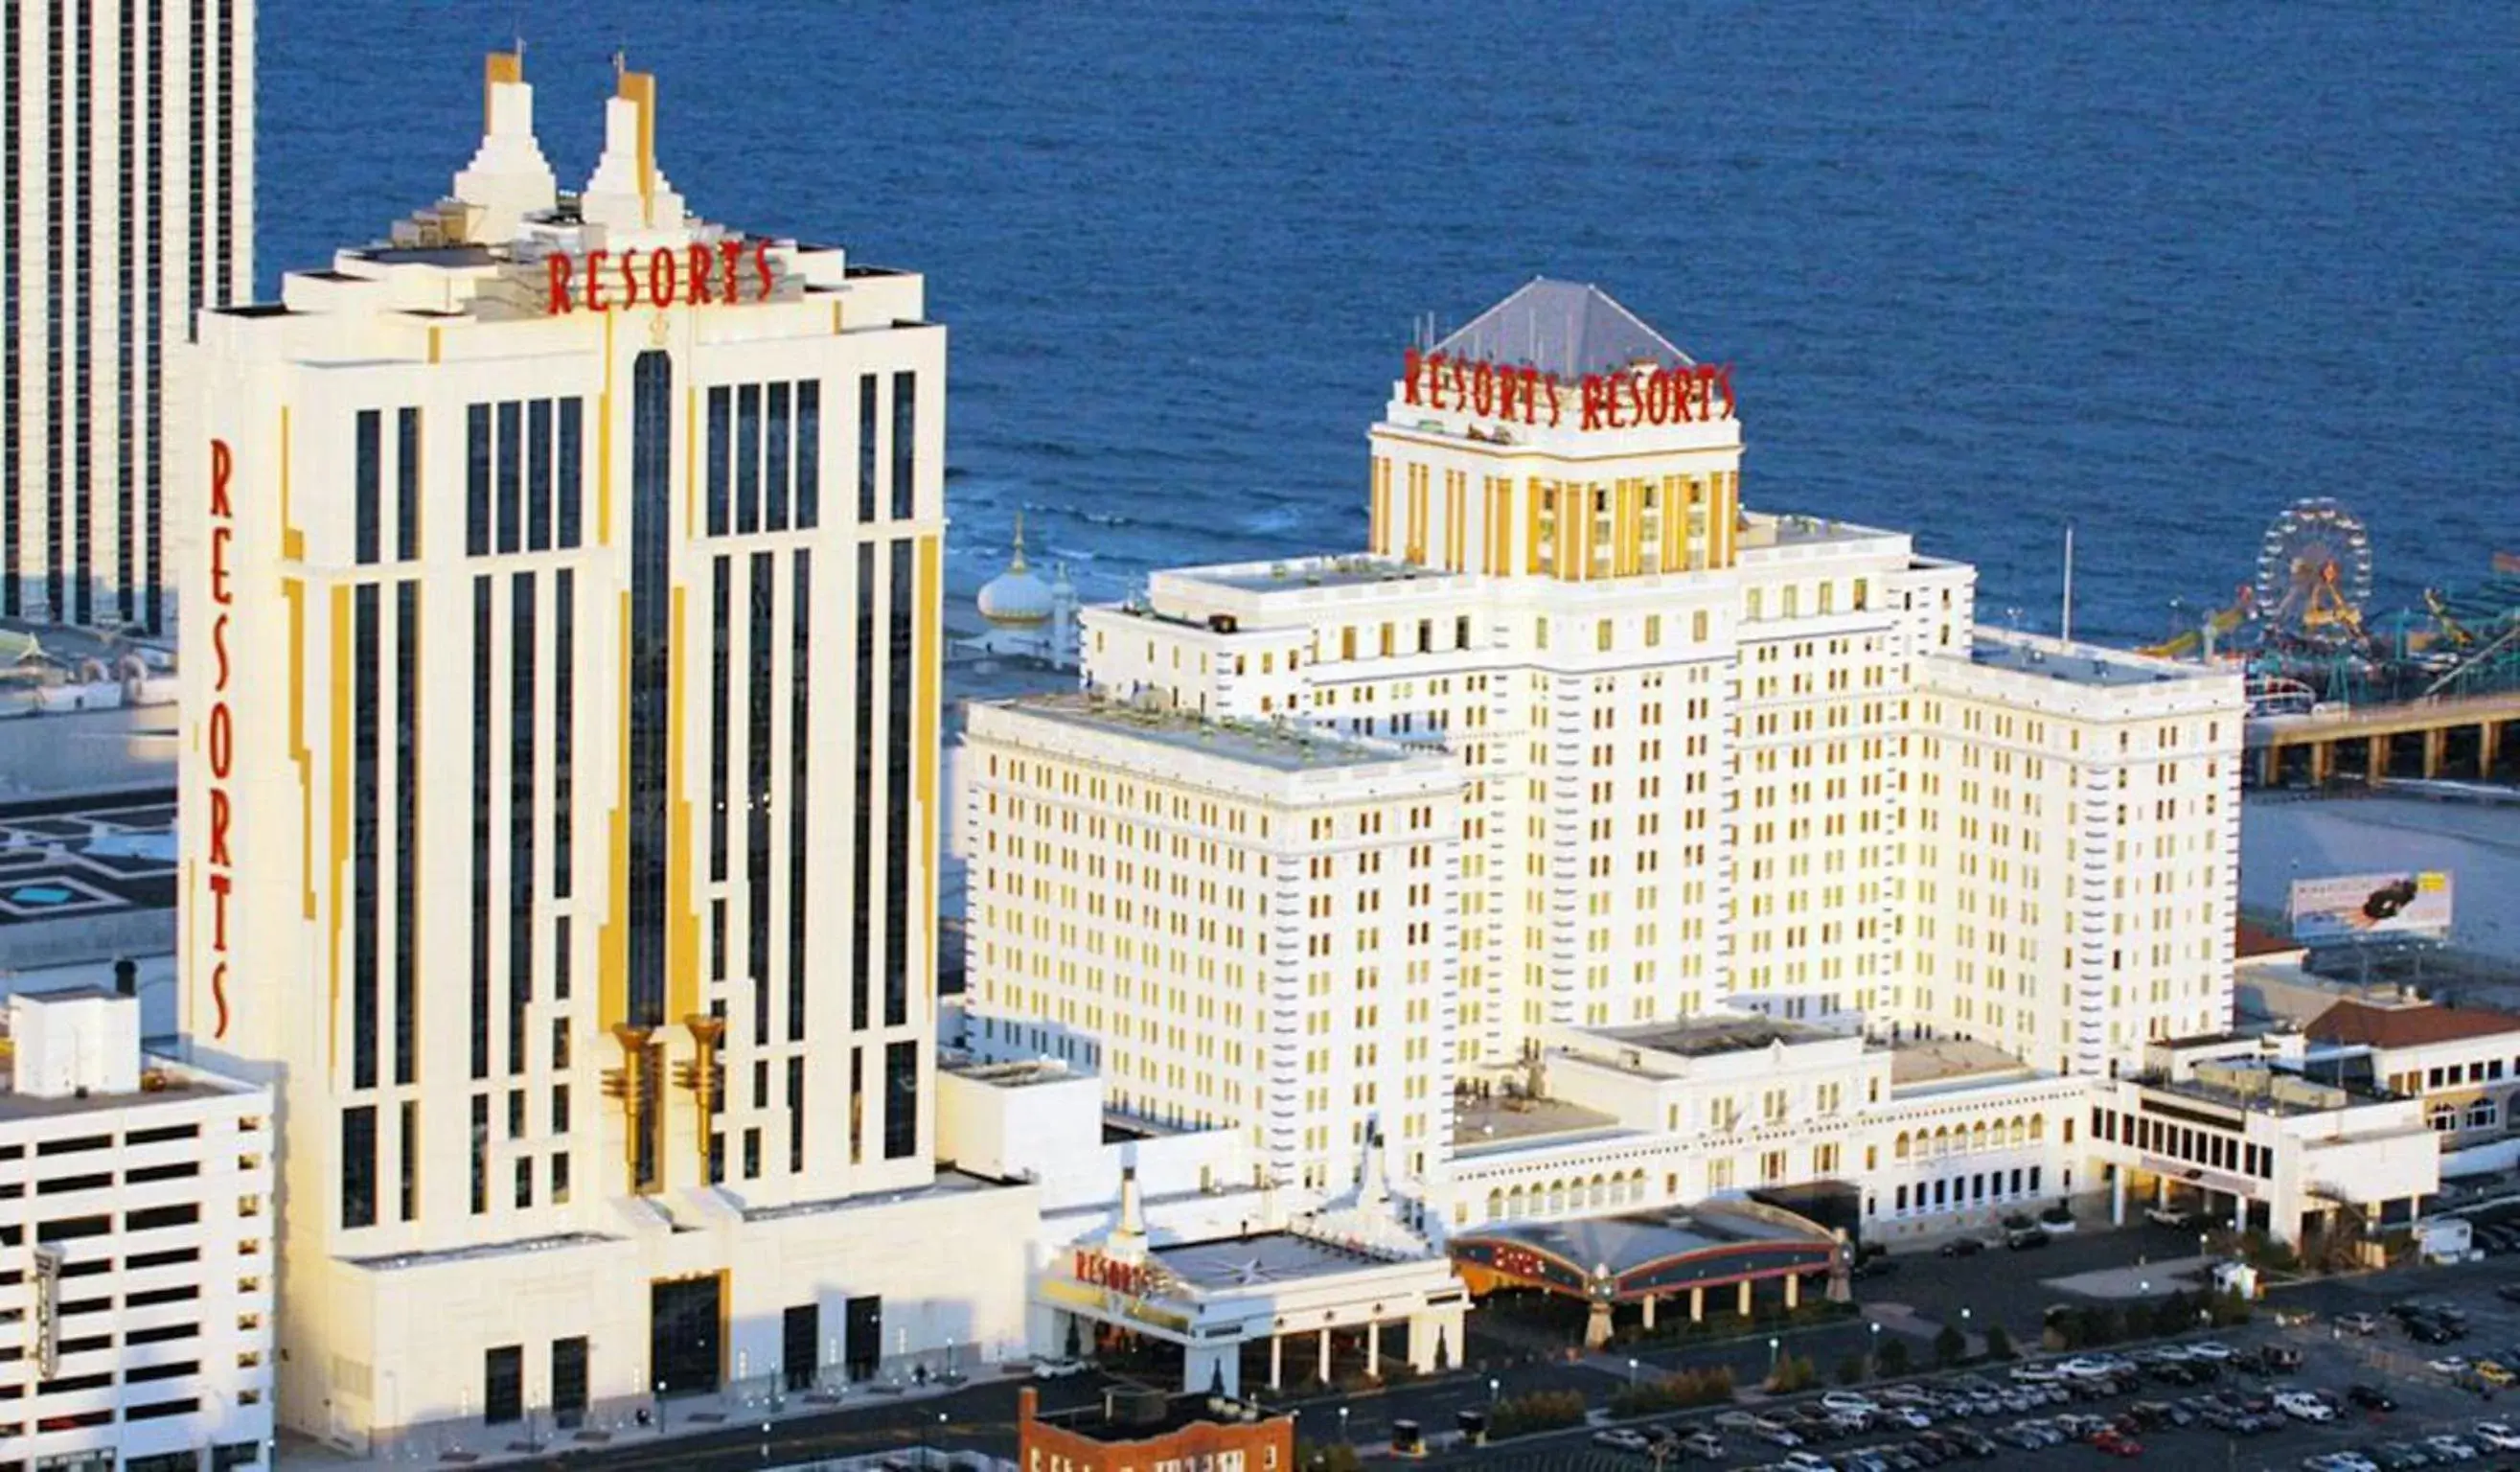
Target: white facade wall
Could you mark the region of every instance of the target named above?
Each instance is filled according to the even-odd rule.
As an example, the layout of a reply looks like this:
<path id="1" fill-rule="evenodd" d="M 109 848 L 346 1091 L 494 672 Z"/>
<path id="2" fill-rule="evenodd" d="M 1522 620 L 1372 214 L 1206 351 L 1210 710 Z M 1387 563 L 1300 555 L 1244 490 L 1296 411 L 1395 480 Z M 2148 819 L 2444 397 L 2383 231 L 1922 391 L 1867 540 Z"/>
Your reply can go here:
<path id="1" fill-rule="evenodd" d="M 252 286 L 254 3 L 243 0 L 124 8 L 57 2 L 10 8 L 0 108 L 11 114 L 0 238 L 0 417 L 9 425 L 0 466 L 0 616 L 173 633 L 185 493 L 181 393 L 164 391 L 198 312 L 248 297 Z"/>
<path id="2" fill-rule="evenodd" d="M 990 1057 L 1051 1056 L 1101 1075 L 1110 1108 L 1177 1127 L 1238 1129 L 1267 1178 L 1318 1193 L 1354 1181 L 1369 1130 L 1381 1132 L 1401 1174 L 1424 1179 L 1447 1152 L 1456 984 L 1452 956 L 1460 842 L 1459 772 L 1443 759 L 1270 732 L 1204 727 L 1194 717 L 1057 697 L 972 707 L 968 726 L 968 875 L 967 1045 Z"/>
<path id="3" fill-rule="evenodd" d="M 2229 1023 L 2237 899 L 2240 713 L 2237 681 L 2138 657 L 2007 633 L 1988 646 L 2006 664 L 1931 659 L 1917 663 L 1919 726 L 1911 765 L 1911 1013 L 1927 1028 L 1977 1037 L 2056 1072 L 2101 1074 L 2136 1065 L 2145 1042 L 2219 1032 Z"/>
<path id="4" fill-rule="evenodd" d="M 108 1468 L 216 1446 L 236 1465 L 268 1466 L 274 1416 L 275 1291 L 278 1285 L 274 1127 L 270 1093 L 152 1056 L 130 1091 L 45 1100 L 0 1092 L 0 1322 L 25 1351 L 0 1366 L 0 1459 L 41 1466 L 90 1453 Z M 46 1298 L 51 1299 L 53 1359 L 42 1353 Z M 45 1254 L 58 1255 L 58 1277 L 38 1265 Z"/>

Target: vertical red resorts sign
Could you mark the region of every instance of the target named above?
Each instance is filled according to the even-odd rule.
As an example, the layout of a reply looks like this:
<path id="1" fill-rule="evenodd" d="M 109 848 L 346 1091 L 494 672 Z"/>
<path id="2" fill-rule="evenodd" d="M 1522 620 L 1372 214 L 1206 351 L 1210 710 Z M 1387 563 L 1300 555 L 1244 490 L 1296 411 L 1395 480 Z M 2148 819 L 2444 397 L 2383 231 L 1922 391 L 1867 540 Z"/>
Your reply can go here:
<path id="1" fill-rule="evenodd" d="M 234 720 L 231 700 L 233 662 L 229 644 L 233 600 L 230 564 L 235 529 L 232 497 L 233 454 L 228 442 L 214 437 L 210 443 L 210 533 L 208 542 L 209 599 L 215 611 L 210 632 L 211 689 L 205 738 L 209 774 L 205 881 L 210 899 L 210 990 L 215 1012 L 212 1038 L 223 1039 L 230 1020 L 226 991 L 229 949 L 229 899 L 234 883 L 229 835 L 233 813 L 230 784 L 235 754 Z"/>
<path id="2" fill-rule="evenodd" d="M 1571 422 L 1580 433 L 1734 419 L 1737 407 L 1731 365 L 1696 364 L 1621 373 L 1586 374 L 1571 384 L 1553 372 L 1476 361 L 1411 348 L 1404 354 L 1404 403 L 1537 427 L 1559 428 Z"/>

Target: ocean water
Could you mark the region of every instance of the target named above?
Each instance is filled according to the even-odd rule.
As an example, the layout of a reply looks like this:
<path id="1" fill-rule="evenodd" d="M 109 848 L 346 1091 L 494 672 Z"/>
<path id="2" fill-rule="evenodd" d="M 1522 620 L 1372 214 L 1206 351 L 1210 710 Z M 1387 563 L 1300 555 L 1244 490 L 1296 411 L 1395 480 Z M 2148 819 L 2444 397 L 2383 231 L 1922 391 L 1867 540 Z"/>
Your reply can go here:
<path id="1" fill-rule="evenodd" d="M 1696 357 L 1738 363 L 1751 505 L 1913 529 L 1923 550 L 1979 562 L 1984 616 L 2054 626 L 2063 527 L 2077 527 L 2077 632 L 2132 640 L 2164 633 L 2170 598 L 2220 599 L 2252 575 L 2261 529 L 2291 498 L 2337 495 L 2370 525 L 2383 608 L 2481 575 L 2493 547 L 2520 550 L 2520 10 L 2501 0 L 2377 6 L 2355 0 L 2194 0 L 2179 5 L 1693 0 L 1648 5 L 1057 4 L 762 0 L 555 6 L 538 0 L 261 0 L 258 257 L 264 288 L 439 196 L 477 137 L 479 54 L 524 36 L 544 146 L 568 188 L 593 166 L 614 50 L 659 75 L 659 161 L 706 216 L 849 246 L 859 259 L 926 271 L 933 314 L 952 326 L 949 447 L 954 584 L 965 593 L 999 568 L 1019 507 L 1037 556 L 1065 560 L 1089 597 L 1118 596 L 1154 566 L 1357 547 L 1365 534 L 1366 440 L 1418 313 L 1458 324 L 1536 273 L 1597 282 Z"/>

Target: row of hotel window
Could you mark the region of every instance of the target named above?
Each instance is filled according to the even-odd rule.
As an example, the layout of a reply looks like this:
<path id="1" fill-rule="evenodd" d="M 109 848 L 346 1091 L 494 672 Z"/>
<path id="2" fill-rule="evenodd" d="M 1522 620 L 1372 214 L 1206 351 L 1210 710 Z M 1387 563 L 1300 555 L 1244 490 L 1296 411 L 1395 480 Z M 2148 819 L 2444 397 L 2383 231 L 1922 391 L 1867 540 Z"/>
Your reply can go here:
<path id="1" fill-rule="evenodd" d="M 2142 1114 L 2093 1107 L 2091 1126 L 2096 1138 L 2222 1171 L 2234 1172 L 2266 1180 L 2272 1178 L 2273 1153 L 2272 1148 L 2249 1143 L 2232 1133 L 2243 1127 L 2202 1114 L 2188 1114 L 2169 1106 L 2147 1103 Z M 2197 1127 L 2153 1116 L 2176 1113 L 2176 1118 L 2192 1120 Z"/>
<path id="2" fill-rule="evenodd" d="M 340 1111 L 340 1223 L 345 1229 L 377 1225 L 380 1209 L 380 1121 L 377 1106 L 361 1104 Z M 885 1160 L 906 1159 L 917 1153 L 919 1047 L 910 1041 L 884 1045 L 881 1153 Z M 492 1114 L 489 1094 L 472 1097 L 469 1209 L 476 1217 L 490 1211 Z M 418 1219 L 419 1120 L 416 1100 L 399 1104 L 397 1209 L 401 1221 Z M 787 1170 L 792 1174 L 805 1172 L 806 1111 L 804 1059 L 785 1060 L 785 1106 L 788 1119 Z M 867 1049 L 853 1050 L 846 1121 L 851 1164 L 865 1159 L 868 1097 Z M 562 1148 L 547 1157 L 547 1204 L 565 1205 L 572 1195 L 572 1157 Z M 513 1161 L 513 1207 L 523 1210 L 535 1205 L 538 1155 L 519 1152 Z M 737 1133 L 742 1179 L 758 1179 L 764 1173 L 764 1131 L 755 1125 Z M 570 1089 L 565 1083 L 550 1087 L 550 1134 L 566 1138 L 574 1127 Z M 730 1174 L 729 1132 L 720 1128 L 710 1133 L 707 1163 L 710 1183 L 723 1183 Z M 507 1139 L 518 1140 L 527 1135 L 525 1090 L 514 1089 L 507 1094 Z M 753 1064 L 752 1109 L 768 1109 L 772 1060 L 760 1059 Z M 111 1183 L 110 1177 L 73 1179 L 78 1184 Z M 555 1035 L 564 1036 L 564 1020 L 555 1019 Z M 128 1179 L 155 1179 L 134 1171 Z"/>
<path id="3" fill-rule="evenodd" d="M 466 407 L 466 552 L 472 556 L 578 548 L 584 533 L 585 398 L 568 396 L 479 402 Z M 812 529 L 819 526 L 822 483 L 822 383 L 803 381 L 713 386 L 708 391 L 705 430 L 705 531 L 712 536 Z M 407 406 L 393 410 L 391 553 L 387 555 L 385 410 L 362 410 L 355 419 L 354 555 L 361 566 L 420 557 L 423 411 Z M 895 520 L 914 515 L 917 481 L 918 375 L 894 372 L 886 393 L 879 374 L 858 376 L 858 518 L 873 523 L 883 506 Z M 885 484 L 878 429 L 887 411 L 890 419 L 889 484 Z"/>
<path id="4" fill-rule="evenodd" d="M 382 587 L 363 583 L 353 596 L 352 927 L 352 1085 L 364 1089 L 378 1082 L 384 851 L 408 852 L 416 828 L 419 584 L 407 578 L 394 584 L 392 726 L 385 705 Z M 805 904 L 806 681 L 793 677 L 785 693 L 772 689 L 772 555 L 751 558 L 748 607 L 753 673 L 748 682 L 747 876 L 751 886 L 749 925 L 756 995 L 756 1042 L 767 1038 L 770 868 L 770 737 L 774 705 L 788 704 L 790 738 L 788 1033 L 801 1037 Z M 510 935 L 508 1013 L 511 1072 L 525 1068 L 524 1030 L 534 965 L 537 592 L 535 573 L 516 573 L 507 604 Z M 475 1012 L 472 1067 L 475 1079 L 490 1073 L 490 914 L 493 891 L 495 659 L 501 636 L 492 577 L 474 578 L 472 948 Z M 888 831 L 903 832 L 910 814 L 914 593 L 910 542 L 902 538 L 890 556 L 889 730 L 862 721 L 858 735 L 856 853 L 863 896 L 874 851 L 869 804 L 876 768 L 888 767 Z M 550 896 L 568 899 L 573 866 L 574 570 L 562 568 L 553 576 Z M 712 694 L 711 881 L 727 877 L 730 726 L 731 559 L 719 558 L 715 568 L 716 666 Z M 416 1066 L 416 888 L 393 888 L 394 1081 L 410 1082 Z M 885 1025 L 901 1025 L 907 1010 L 907 845 L 887 847 Z M 872 545 L 860 548 L 859 709 L 872 710 L 878 635 L 872 601 L 878 563 Z M 788 654 L 791 673 L 810 662 L 810 554 L 800 548 L 790 558 Z M 571 992 L 569 917 L 554 915 L 553 995 L 566 1001 Z M 866 917 L 861 913 L 852 955 L 859 968 L 854 1026 L 868 1026 Z M 391 812 L 382 804 L 382 773 L 390 761 L 395 780 Z M 726 957 L 722 915 L 712 927 L 718 966 Z"/>
<path id="5" fill-rule="evenodd" d="M 1957 1209 L 1993 1201 L 2018 1200 L 2040 1196 L 2042 1189 L 2042 1167 L 2034 1166 L 2003 1171 L 1983 1172 L 1896 1187 L 1894 1198 L 1894 1215 L 1902 1216 Z"/>

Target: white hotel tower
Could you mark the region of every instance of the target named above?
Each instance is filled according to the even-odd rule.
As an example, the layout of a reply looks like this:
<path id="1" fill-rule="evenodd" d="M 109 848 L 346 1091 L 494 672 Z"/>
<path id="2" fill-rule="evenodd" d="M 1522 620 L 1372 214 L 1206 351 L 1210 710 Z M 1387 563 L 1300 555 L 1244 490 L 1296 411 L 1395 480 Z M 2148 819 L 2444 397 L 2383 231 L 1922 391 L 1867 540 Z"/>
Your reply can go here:
<path id="1" fill-rule="evenodd" d="M 1279 944 L 1333 946 L 1317 968 L 1331 987 L 1409 964 L 1444 978 L 1423 1018 L 1357 1005 L 1260 1014 L 1332 1055 L 1433 1039 L 1400 1096 L 1515 1068 L 1566 1029 L 1619 1029 L 1748 1005 L 1788 1020 L 1864 1013 L 1872 1032 L 1968 1036 L 2054 1074 L 2105 1075 L 2139 1063 L 2146 1040 L 2217 1031 L 2229 1021 L 2242 692 L 2235 676 L 1976 625 L 1972 568 L 1917 554 L 1907 534 L 1743 508 L 1743 442 L 1728 370 L 1699 365 L 1595 288 L 1536 280 L 1409 363 L 1372 437 L 1372 541 L 1364 555 L 1159 572 L 1144 600 L 1082 614 L 1087 685 L 1118 708 L 1450 753 L 1462 775 L 1456 908 L 1384 956 L 1355 956 L 1353 935 L 1396 942 L 1358 907 L 1390 902 L 1338 870 L 1302 872 L 1264 902 Z M 1299 1131 L 1334 1122 L 1339 1156 L 1299 1176 L 1351 1179 L 1369 1110 L 1256 1119 L 1204 1049 L 1238 1045 L 1206 1007 L 1233 989 L 1199 946 L 1141 944 L 1035 881 L 1086 854 L 1230 841 L 1211 813 L 1238 813 L 1205 766 L 1169 761 L 1116 720 L 1096 753 L 1017 707 L 971 719 L 970 1007 L 975 1047 L 1089 1061 L 1165 1115 Z M 1074 770 L 1163 776 L 1167 803 L 1111 807 L 1085 843 L 1045 786 Z M 1148 1030 L 1127 1007 L 1186 992 L 1201 1026 Z M 1396 833 L 1414 793 L 1360 820 Z M 1075 893 L 1125 904 L 1129 890 L 1081 877 Z M 1213 903 L 1202 891 L 1188 919 L 1203 939 Z"/>
<path id="2" fill-rule="evenodd" d="M 254 8 L 252 0 L 8 0 L 0 9 L 0 617 L 172 631 L 181 512 L 172 494 L 185 466 L 177 451 L 190 433 L 163 397 L 167 369 L 191 339 L 198 312 L 248 296 L 251 281 Z"/>
<path id="3" fill-rule="evenodd" d="M 202 330 L 205 477 L 187 589 L 200 636 L 185 668 L 183 987 L 185 1028 L 199 1056 L 279 1089 L 284 1152 L 283 1420 L 353 1447 L 434 1418 L 608 1417 L 637 1396 L 863 1375 L 947 1344 L 979 1354 L 1021 1335 L 1022 1236 L 994 1214 L 1030 1212 L 1026 1189 L 990 1190 L 931 1164 L 944 328 L 925 319 L 920 276 L 848 263 L 841 250 L 747 235 L 693 216 L 655 162 L 653 80 L 625 71 L 608 106 L 605 152 L 582 193 L 557 191 L 515 57 L 489 61 L 485 138 L 447 201 L 323 269 L 288 275 L 279 301 L 211 312 Z"/>

